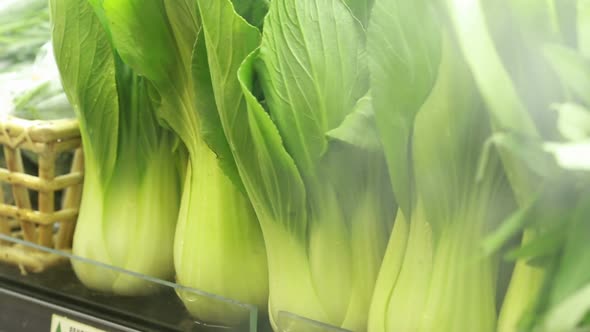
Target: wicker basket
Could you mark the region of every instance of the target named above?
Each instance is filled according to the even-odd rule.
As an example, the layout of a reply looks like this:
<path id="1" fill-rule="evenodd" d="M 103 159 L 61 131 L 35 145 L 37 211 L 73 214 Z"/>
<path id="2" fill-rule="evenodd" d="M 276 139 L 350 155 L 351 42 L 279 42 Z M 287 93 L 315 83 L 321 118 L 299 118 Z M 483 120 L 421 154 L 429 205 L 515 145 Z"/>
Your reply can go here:
<path id="1" fill-rule="evenodd" d="M 3 149 L 5 163 L 0 165 L 0 233 L 31 242 L 41 246 L 67 251 L 71 250 L 72 239 L 79 208 L 83 178 L 83 156 L 79 129 L 77 120 L 41 121 L 32 121 L 3 116 L 0 120 L 0 144 Z M 20 245 L 0 241 L 0 261 L 18 265 L 23 273 L 29 272 L 40 272 L 51 266 L 67 260 L 61 256 L 36 250 Z M 74 154 L 69 168 L 63 175 L 56 171 L 56 160 L 64 154 Z M 37 161 L 34 172 L 25 170 L 23 157 L 26 153 L 35 157 Z M 56 193 L 61 193 L 62 201 L 56 203 Z M 31 197 L 36 198 L 37 204 L 32 204 Z"/>

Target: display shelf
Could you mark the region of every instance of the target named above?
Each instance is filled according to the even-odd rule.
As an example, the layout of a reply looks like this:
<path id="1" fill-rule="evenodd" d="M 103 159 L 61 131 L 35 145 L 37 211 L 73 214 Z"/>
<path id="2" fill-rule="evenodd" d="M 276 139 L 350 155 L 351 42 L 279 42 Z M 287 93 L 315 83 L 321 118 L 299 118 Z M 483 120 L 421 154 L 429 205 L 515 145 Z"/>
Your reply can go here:
<path id="1" fill-rule="evenodd" d="M 69 253 L 50 249 L 0 234 L 0 241 L 10 242 L 32 251 L 42 251 L 48 254 L 61 256 L 66 263 L 52 267 L 41 273 L 27 273 L 16 265 L 0 264 L 0 332 L 21 332 L 51 331 L 52 316 L 64 317 L 89 327 L 89 329 L 79 328 L 76 332 L 110 331 L 115 332 L 140 331 L 241 332 L 272 332 L 266 313 L 259 313 L 255 306 L 245 304 L 201 291 L 180 286 L 174 283 L 123 270 L 118 268 L 76 256 Z M 120 273 L 129 278 L 139 278 L 150 290 L 150 295 L 138 296 L 117 296 L 91 290 L 84 286 L 77 278 L 70 263 L 73 259 L 78 264 L 88 264 L 99 273 Z M 222 309 L 233 317 L 242 316 L 244 320 L 234 325 L 220 323 L 214 324 L 198 321 L 190 315 L 177 295 L 180 291 L 191 295 L 195 299 Z M 346 330 L 331 326 L 286 312 L 279 312 L 277 323 L 277 332 L 351 332 Z"/>
<path id="2" fill-rule="evenodd" d="M 69 263 L 53 267 L 42 273 L 25 273 L 16 266 L 0 263 L 0 330 L 9 332 L 50 330 L 51 314 L 66 316 L 106 331 L 193 331 L 197 332 L 224 331 L 237 331 L 242 332 L 271 331 L 264 317 L 260 317 L 256 307 L 197 290 L 180 286 L 174 283 L 141 275 L 75 256 L 68 253 L 42 247 L 17 239 L 0 235 L 0 241 L 7 241 L 34 250 L 38 250 L 65 257 L 69 260 L 75 260 L 79 264 L 90 264 L 106 273 L 123 273 L 128 278 L 139 278 L 146 282 L 146 287 L 152 288 L 149 295 L 141 296 L 116 296 L 90 290 L 78 281 Z M 245 319 L 238 324 L 229 326 L 223 324 L 209 324 L 196 320 L 189 315 L 177 295 L 178 291 L 191 294 L 195 300 L 217 303 L 233 313 L 240 313 Z"/>
<path id="3" fill-rule="evenodd" d="M 343 329 L 319 322 L 303 317 L 294 314 L 289 312 L 281 311 L 278 313 L 277 326 L 278 332 L 353 332 L 349 330 Z"/>

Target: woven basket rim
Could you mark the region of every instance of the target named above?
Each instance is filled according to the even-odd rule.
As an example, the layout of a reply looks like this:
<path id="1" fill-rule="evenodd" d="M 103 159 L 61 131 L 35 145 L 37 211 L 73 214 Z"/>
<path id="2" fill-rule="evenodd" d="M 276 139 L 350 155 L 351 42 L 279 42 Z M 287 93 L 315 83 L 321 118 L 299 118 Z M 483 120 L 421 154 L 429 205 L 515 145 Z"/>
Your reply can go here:
<path id="1" fill-rule="evenodd" d="M 0 137 L 12 138 L 27 135 L 31 141 L 39 143 L 48 143 L 60 140 L 65 140 L 80 137 L 79 121 L 75 119 L 43 120 L 28 120 L 8 115 L 0 117 Z"/>

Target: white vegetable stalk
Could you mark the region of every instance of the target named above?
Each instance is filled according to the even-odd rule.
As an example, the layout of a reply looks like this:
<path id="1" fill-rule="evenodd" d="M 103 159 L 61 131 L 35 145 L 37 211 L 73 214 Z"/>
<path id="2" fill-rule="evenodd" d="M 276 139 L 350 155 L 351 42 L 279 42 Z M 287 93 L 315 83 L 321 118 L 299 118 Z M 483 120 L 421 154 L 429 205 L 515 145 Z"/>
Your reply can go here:
<path id="1" fill-rule="evenodd" d="M 175 157 L 171 150 L 171 138 L 164 138 L 157 149 L 148 158 L 143 172 L 139 172 L 136 163 L 135 153 L 122 153 L 113 173 L 111 181 L 105 185 L 99 179 L 99 174 L 91 155 L 86 155 L 85 181 L 79 216 L 73 244 L 73 253 L 78 256 L 94 260 L 131 271 L 162 279 L 171 279 L 173 275 L 172 252 L 177 213 L 180 201 L 180 192 L 178 174 L 175 163 Z M 136 276 L 109 270 L 103 267 L 73 259 L 73 267 L 79 279 L 88 287 L 102 291 L 125 295 L 133 295 L 144 294 L 156 291 L 153 283 Z"/>
<path id="2" fill-rule="evenodd" d="M 266 262 L 266 253 L 258 221 L 250 202 L 237 188 L 220 167 L 216 156 L 204 143 L 198 144 L 192 156 L 195 162 L 189 165 L 176 232 L 174 247 L 174 257 L 177 282 L 182 285 L 201 290 L 230 299 L 257 306 L 262 310 L 266 307 L 268 296 L 268 274 Z M 185 292 L 179 292 L 180 297 L 191 314 L 208 322 L 215 322 L 228 324 L 237 323 L 245 319 L 246 310 L 237 310 L 236 306 L 218 299 L 199 296 Z"/>

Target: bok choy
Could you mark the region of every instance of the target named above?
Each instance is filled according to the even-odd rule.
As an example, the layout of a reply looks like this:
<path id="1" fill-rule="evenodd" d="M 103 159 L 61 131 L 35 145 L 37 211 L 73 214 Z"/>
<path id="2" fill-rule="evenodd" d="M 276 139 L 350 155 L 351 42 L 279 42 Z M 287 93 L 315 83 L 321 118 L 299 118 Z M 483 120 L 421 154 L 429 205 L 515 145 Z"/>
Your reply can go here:
<path id="1" fill-rule="evenodd" d="M 485 244 L 487 252 L 497 251 L 513 236 L 524 229 L 521 248 L 510 250 L 507 256 L 517 260 L 507 294 L 504 298 L 498 322 L 498 331 L 569 331 L 564 322 L 574 316 L 552 317 L 551 325 L 542 325 L 549 309 L 574 293 L 559 292 L 572 287 L 583 287 L 585 265 L 582 256 L 575 258 L 584 248 L 584 241 L 573 235 L 585 228 L 583 220 L 587 215 L 583 208 L 585 193 L 578 186 L 588 182 L 581 176 L 564 175 L 557 165 L 567 148 L 565 144 L 543 143 L 562 139 L 572 133 L 557 132 L 564 122 L 556 119 L 554 108 L 560 109 L 559 113 L 571 113 L 572 108 L 562 103 L 577 101 L 568 90 L 576 91 L 585 85 L 574 77 L 583 77 L 585 69 L 579 67 L 577 72 L 566 70 L 574 75 L 559 83 L 562 72 L 551 70 L 556 64 L 561 68 L 573 68 L 576 61 L 562 52 L 578 35 L 581 39 L 587 32 L 582 28 L 575 33 L 576 17 L 576 2 L 543 1 L 539 2 L 517 1 L 509 3 L 511 15 L 507 18 L 501 12 L 498 5 L 482 1 L 449 1 L 449 11 L 457 37 L 471 70 L 476 78 L 477 85 L 487 104 L 495 134 L 492 140 L 500 151 L 503 164 L 519 205 L 519 210 L 504 223 Z M 556 161 L 543 152 L 543 146 L 556 154 Z M 584 15 L 581 9 L 578 18 L 583 27 Z M 572 261 L 577 261 L 577 268 L 572 269 Z M 583 152 L 575 160 L 583 160 Z"/>
<path id="2" fill-rule="evenodd" d="M 141 0 L 105 0 L 102 5 L 105 20 L 110 28 L 115 46 L 123 61 L 150 83 L 160 102 L 156 112 L 164 123 L 176 133 L 188 150 L 189 160 L 174 243 L 174 263 L 177 283 L 218 295 L 266 308 L 268 296 L 268 285 L 266 253 L 258 219 L 244 189 L 216 110 L 217 102 L 211 92 L 211 78 L 209 74 L 203 34 L 199 34 L 201 23 L 194 0 L 169 1 L 165 0 L 145 1 Z M 197 317 L 208 322 L 231 322 L 245 318 L 238 313 L 234 315 L 225 310 L 222 305 L 213 301 L 195 300 L 193 294 L 178 293 L 190 312 Z M 243 6 L 245 11 L 256 13 L 249 7 Z M 264 14 L 264 7 L 256 6 L 257 10 Z"/>
<path id="3" fill-rule="evenodd" d="M 243 183 L 258 216 L 267 250 L 269 275 L 269 315 L 274 328 L 284 327 L 289 313 L 354 330 L 365 330 L 369 302 L 394 215 L 392 192 L 387 182 L 387 170 L 374 129 L 371 100 L 367 95 L 368 89 L 363 27 L 342 0 L 272 0 L 261 32 L 252 19 L 227 0 L 198 0 L 213 92 L 217 111 Z"/>
<path id="4" fill-rule="evenodd" d="M 368 53 L 372 93 L 379 132 L 388 161 L 394 191 L 400 207 L 375 290 L 370 314 L 369 331 L 496 331 L 496 285 L 498 266 L 498 256 L 483 257 L 480 244 L 512 206 L 510 191 L 497 154 L 491 150 L 487 171 L 477 179 L 479 159 L 491 130 L 486 118 L 485 108 L 466 64 L 439 11 L 428 1 L 376 0 L 368 27 Z"/>
<path id="5" fill-rule="evenodd" d="M 481 1 L 469 1 L 470 15 L 464 15 L 465 2 L 454 1 L 449 8 L 455 29 L 472 71 L 479 78 L 477 84 L 487 103 L 495 129 L 495 143 L 503 154 L 502 161 L 521 207 L 486 241 L 486 251 L 498 251 L 513 236 L 524 230 L 524 237 L 520 247 L 510 249 L 506 257 L 518 260 L 500 314 L 497 331 L 567 331 L 588 326 L 590 303 L 586 292 L 590 277 L 587 255 L 588 247 L 588 173 L 588 144 L 587 125 L 590 118 L 587 87 L 590 82 L 588 55 L 588 17 L 587 4 L 583 1 L 517 1 L 510 3 L 511 19 L 500 20 L 500 12 L 495 5 Z M 478 19 L 472 19 L 474 10 Z M 505 83 L 497 85 L 499 79 Z"/>
<path id="6" fill-rule="evenodd" d="M 168 279 L 173 276 L 173 262 L 172 257 L 174 232 L 180 201 L 180 173 L 177 166 L 178 153 L 175 147 L 175 135 L 160 125 L 154 109 L 160 104 L 151 94 L 152 86 L 123 63 L 111 44 L 109 31 L 101 22 L 90 2 L 83 0 L 51 0 L 52 31 L 55 54 L 65 92 L 78 117 L 85 154 L 85 179 L 79 217 L 73 243 L 73 253 L 79 256 L 158 278 Z M 128 295 L 139 294 L 153 291 L 148 282 L 115 271 L 107 272 L 100 267 L 74 260 L 73 267 L 80 280 L 91 289 Z"/>

